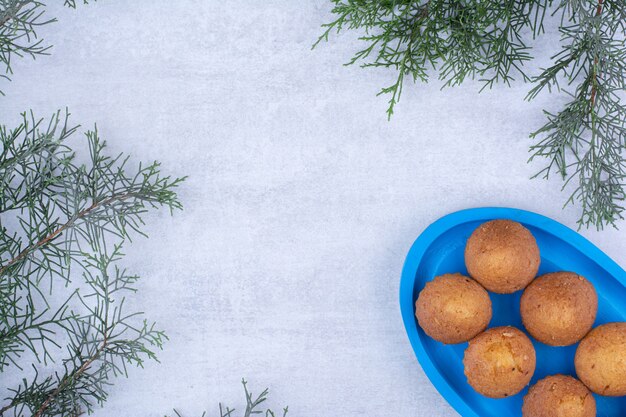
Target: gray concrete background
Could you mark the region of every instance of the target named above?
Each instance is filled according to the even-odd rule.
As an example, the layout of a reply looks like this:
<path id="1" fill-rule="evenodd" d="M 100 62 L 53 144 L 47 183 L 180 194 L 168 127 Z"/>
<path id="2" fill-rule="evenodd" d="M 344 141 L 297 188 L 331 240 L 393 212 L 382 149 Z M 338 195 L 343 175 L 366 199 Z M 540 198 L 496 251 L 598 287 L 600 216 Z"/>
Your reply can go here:
<path id="1" fill-rule="evenodd" d="M 31 109 L 43 116 L 68 105 L 74 121 L 88 127 L 96 123 L 113 152 L 128 151 L 138 160 L 159 159 L 168 173 L 190 175 L 180 193 L 186 209 L 171 218 L 163 212 L 148 215 L 149 240 L 136 240 L 124 264 L 144 278 L 133 304 L 165 327 L 171 339 L 160 359 L 114 384 L 107 407 L 95 416 L 161 416 L 176 407 L 191 417 L 206 409 L 216 416 L 218 400 L 238 407 L 243 399 L 238 380 L 245 375 L 253 389 L 271 388 L 270 405 L 289 405 L 294 416 L 456 416 L 423 374 L 405 336 L 396 299 L 403 258 L 415 238 L 429 223 L 449 212 L 474 206 L 501 205 L 533 210 L 574 227 L 578 209 L 560 209 L 566 197 L 557 181 L 528 180 L 541 165 L 527 165 L 528 133 L 543 123 L 542 108 L 558 109 L 560 98 L 544 96 L 532 104 L 522 101 L 528 86 L 500 87 L 477 96 L 478 83 L 440 92 L 438 84 L 407 86 L 392 122 L 385 121 L 386 99 L 374 97 L 380 86 L 392 83 L 393 73 L 341 66 L 358 46 L 354 35 L 344 35 L 312 52 L 309 48 L 330 16 L 328 1 L 117 1 L 109 0 L 72 11 L 54 7 L 60 22 L 41 31 L 54 46 L 52 57 L 16 61 L 14 82 L 2 84 L 7 96 L 0 100 L 4 124 L 16 123 L 20 111 Z M 581 232 L 624 266 L 626 262 L 626 243 L 620 231 Z M 540 57 L 551 53 L 539 46 Z"/>

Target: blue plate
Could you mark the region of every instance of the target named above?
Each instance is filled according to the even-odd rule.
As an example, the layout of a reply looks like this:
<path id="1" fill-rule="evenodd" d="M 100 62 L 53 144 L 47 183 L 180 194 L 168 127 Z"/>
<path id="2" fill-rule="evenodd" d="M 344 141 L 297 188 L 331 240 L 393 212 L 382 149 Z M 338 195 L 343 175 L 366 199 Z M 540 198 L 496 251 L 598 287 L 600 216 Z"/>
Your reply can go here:
<path id="1" fill-rule="evenodd" d="M 467 273 L 464 261 L 464 249 L 468 237 L 481 223 L 495 219 L 509 219 L 519 222 L 529 229 L 535 237 L 541 252 L 541 263 L 539 274 L 563 270 L 575 272 L 584 276 L 594 284 L 599 297 L 599 307 L 595 325 L 617 321 L 626 321 L 626 272 L 603 252 L 576 232 L 557 222 L 535 213 L 509 208 L 479 208 L 460 211 L 443 217 L 431 225 L 420 235 L 411 248 L 406 259 L 402 274 L 400 288 L 400 306 L 405 327 L 415 353 L 424 371 L 440 393 L 462 417 L 521 417 L 522 400 L 528 388 L 517 395 L 504 399 L 491 399 L 478 394 L 467 384 L 463 370 L 462 359 L 467 343 L 455 345 L 445 345 L 428 337 L 418 325 L 414 313 L 414 304 L 419 292 L 428 281 L 441 274 L 454 272 Z M 575 376 L 574 361 L 576 345 L 567 347 L 550 347 L 531 338 L 535 346 L 537 355 L 537 367 L 531 384 L 548 375 L 559 373 Z M 522 291 L 508 295 L 490 294 L 493 305 L 493 318 L 489 326 L 512 325 L 524 331 L 519 312 L 519 303 Z M 626 397 L 608 397 L 596 396 L 599 417 L 613 417 L 626 416 Z"/>

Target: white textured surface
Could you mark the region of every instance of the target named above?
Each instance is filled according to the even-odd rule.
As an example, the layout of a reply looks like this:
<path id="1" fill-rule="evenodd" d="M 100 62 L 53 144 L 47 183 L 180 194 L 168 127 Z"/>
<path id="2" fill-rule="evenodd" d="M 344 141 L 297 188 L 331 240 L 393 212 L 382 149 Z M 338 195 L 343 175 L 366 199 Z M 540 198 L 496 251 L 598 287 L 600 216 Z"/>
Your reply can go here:
<path id="1" fill-rule="evenodd" d="M 250 378 L 252 388 L 272 387 L 271 404 L 289 404 L 293 416 L 456 416 L 422 373 L 405 336 L 397 302 L 398 281 L 405 253 L 425 226 L 446 213 L 473 206 L 500 205 L 534 210 L 574 227 L 576 208 L 560 209 L 566 195 L 559 192 L 560 183 L 528 180 L 537 168 L 526 164 L 529 132 L 543 122 L 541 107 L 559 105 L 553 96 L 530 104 L 521 101 L 528 87 L 498 88 L 478 95 L 476 83 L 440 92 L 437 84 L 407 86 L 395 118 L 387 124 L 384 99 L 373 96 L 379 87 L 391 82 L 392 73 L 343 66 L 357 46 L 353 35 L 345 35 L 312 52 L 309 47 L 319 33 L 319 25 L 330 18 L 327 1 L 159 1 L 103 1 L 75 11 L 54 10 L 61 21 L 42 32 L 54 46 L 53 56 L 16 62 L 14 82 L 2 84 L 7 96 L 0 101 L 3 124 L 17 121 L 19 112 L 31 108 L 41 116 L 68 105 L 75 121 L 88 126 L 96 122 L 113 151 L 128 151 L 138 160 L 161 159 L 166 171 L 191 176 L 180 192 L 186 210 L 172 218 L 161 212 L 148 216 L 150 240 L 138 240 L 129 250 L 124 264 L 144 277 L 135 304 L 162 325 L 172 337 L 158 363 L 132 372 L 130 379 L 117 381 L 106 408 L 96 416 L 161 416 L 175 406 L 192 417 L 207 407 L 215 415 L 218 400 L 240 405 L 240 376 Z M 582 232 L 621 264 L 626 264 L 626 242 L 619 231 Z"/>

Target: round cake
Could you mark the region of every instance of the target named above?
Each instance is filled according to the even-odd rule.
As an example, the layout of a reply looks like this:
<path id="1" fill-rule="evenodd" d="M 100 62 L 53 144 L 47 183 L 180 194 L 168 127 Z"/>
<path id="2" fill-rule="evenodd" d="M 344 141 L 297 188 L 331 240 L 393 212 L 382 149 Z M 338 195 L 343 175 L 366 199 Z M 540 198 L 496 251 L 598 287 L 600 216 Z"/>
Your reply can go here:
<path id="1" fill-rule="evenodd" d="M 482 286 L 473 280 L 460 274 L 446 274 L 435 278 L 426 284 L 424 288 L 420 293 L 415 304 L 415 314 L 419 324 L 426 334 L 438 341 L 448 344 L 462 343 L 467 341 L 486 329 L 492 316 L 491 301 L 487 292 Z"/>
<path id="2" fill-rule="evenodd" d="M 553 375 L 540 380 L 534 385 L 529 390 L 523 401 L 522 414 L 523 417 L 596 417 L 596 403 L 591 392 L 587 389 L 583 383 L 572 377 L 563 375 Z"/>
<path id="3" fill-rule="evenodd" d="M 595 320 L 598 306 L 598 297 L 592 284 L 583 277 L 571 272 L 557 272 L 544 275 L 534 280 L 525 290 L 521 298 L 520 309 L 522 320 L 526 329 L 534 338 L 543 343 L 553 346 L 565 346 L 573 344 L 581 340 L 591 329 Z"/>
<path id="4" fill-rule="evenodd" d="M 465 249 L 465 262 L 469 275 L 490 291 L 503 294 L 513 293 L 526 287 L 536 276 L 540 262 L 540 255 L 538 246 L 530 231 L 519 223 L 508 220 L 494 220 L 485 223 L 478 227 L 470 236 Z"/>
<path id="5" fill-rule="evenodd" d="M 591 391 L 604 396 L 626 396 L 626 322 L 618 322 L 601 325 L 594 329 L 580 342 L 575 355 L 575 366 L 578 377 Z"/>
<path id="6" fill-rule="evenodd" d="M 463 361 L 465 374 L 468 382 L 476 391 L 490 398 L 505 398 L 519 393 L 530 381 L 535 371 L 536 361 L 535 349 L 529 338 L 523 332 L 513 327 L 508 326 L 492 328 L 488 330 L 471 340 L 465 352 Z"/>

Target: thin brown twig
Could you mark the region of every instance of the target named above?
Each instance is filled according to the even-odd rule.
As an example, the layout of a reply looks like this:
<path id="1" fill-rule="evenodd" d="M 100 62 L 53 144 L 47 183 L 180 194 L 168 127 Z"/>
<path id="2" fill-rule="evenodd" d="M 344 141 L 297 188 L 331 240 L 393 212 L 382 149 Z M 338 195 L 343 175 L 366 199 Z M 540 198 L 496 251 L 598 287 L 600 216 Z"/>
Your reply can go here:
<path id="1" fill-rule="evenodd" d="M 590 101 L 592 111 L 595 105 L 597 91 L 597 84 L 596 80 L 597 74 L 597 66 L 599 61 L 597 55 L 596 55 L 594 59 L 594 63 L 592 71 L 592 87 Z M 599 0 L 596 11 L 596 16 L 600 16 L 603 10 L 604 0 Z"/>
<path id="2" fill-rule="evenodd" d="M 3 26 L 11 20 L 15 18 L 22 7 L 24 7 L 28 2 L 29 1 L 24 1 L 20 3 L 19 3 L 12 12 L 13 13 L 9 13 L 7 10 L 7 15 L 1 20 L 0 21 L 0 26 Z"/>
<path id="3" fill-rule="evenodd" d="M 13 403 L 11 403 L 5 406 L 0 409 L 0 416 L 1 416 L 7 411 L 13 407 Z"/>
<path id="4" fill-rule="evenodd" d="M 67 229 L 72 226 L 78 221 L 83 218 L 91 212 L 99 207 L 104 206 L 116 201 L 122 201 L 135 195 L 134 193 L 126 193 L 128 194 L 114 195 L 106 199 L 94 203 L 89 207 L 81 211 L 66 223 L 61 226 L 53 232 L 39 241 L 23 250 L 15 257 L 3 266 L 0 269 L 0 277 L 13 265 L 24 258 L 29 254 L 47 244 L 62 234 Z"/>
<path id="5" fill-rule="evenodd" d="M 102 343 L 95 353 L 75 371 L 72 375 L 64 377 L 57 387 L 46 399 L 39 408 L 33 415 L 33 417 L 41 417 L 45 411 L 51 404 L 54 399 L 68 383 L 70 381 L 85 372 L 91 365 L 100 355 L 107 345 L 108 343 L 108 338 L 105 333 Z"/>

